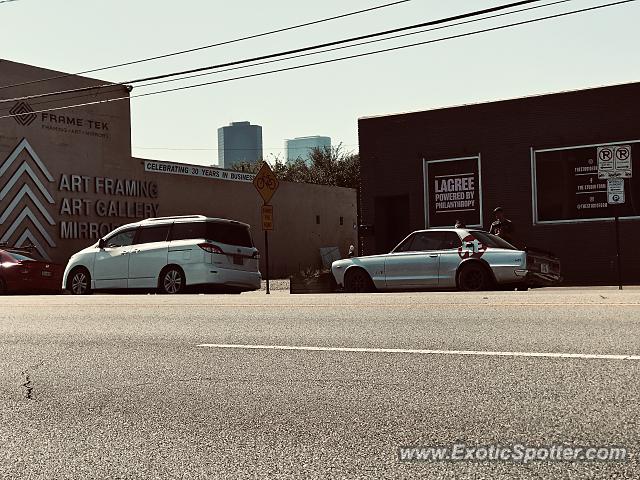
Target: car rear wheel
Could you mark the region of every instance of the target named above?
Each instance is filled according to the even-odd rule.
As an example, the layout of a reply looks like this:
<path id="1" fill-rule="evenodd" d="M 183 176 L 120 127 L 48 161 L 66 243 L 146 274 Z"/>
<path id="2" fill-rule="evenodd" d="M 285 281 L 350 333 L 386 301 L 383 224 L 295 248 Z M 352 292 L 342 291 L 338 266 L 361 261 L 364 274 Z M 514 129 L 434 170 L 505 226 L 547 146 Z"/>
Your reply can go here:
<path id="1" fill-rule="evenodd" d="M 490 278 L 483 266 L 477 263 L 473 263 L 463 267 L 458 276 L 458 286 L 460 290 L 467 291 L 479 291 L 488 289 L 490 286 Z"/>
<path id="2" fill-rule="evenodd" d="M 83 268 L 79 268 L 72 271 L 67 282 L 67 287 L 71 294 L 76 295 L 86 295 L 91 293 L 91 281 L 89 272 Z"/>
<path id="3" fill-rule="evenodd" d="M 345 277 L 345 291 L 352 293 L 360 293 L 371 292 L 373 289 L 373 285 L 371 280 L 368 274 L 364 270 L 357 268 L 358 269 L 349 270 Z"/>
<path id="4" fill-rule="evenodd" d="M 0 295 L 6 295 L 7 293 L 7 286 L 5 280 L 2 278 L 0 278 Z"/>
<path id="5" fill-rule="evenodd" d="M 184 292 L 186 282 L 184 274 L 180 268 L 176 267 L 169 267 L 163 271 L 160 277 L 160 292 L 167 294 L 176 294 Z"/>

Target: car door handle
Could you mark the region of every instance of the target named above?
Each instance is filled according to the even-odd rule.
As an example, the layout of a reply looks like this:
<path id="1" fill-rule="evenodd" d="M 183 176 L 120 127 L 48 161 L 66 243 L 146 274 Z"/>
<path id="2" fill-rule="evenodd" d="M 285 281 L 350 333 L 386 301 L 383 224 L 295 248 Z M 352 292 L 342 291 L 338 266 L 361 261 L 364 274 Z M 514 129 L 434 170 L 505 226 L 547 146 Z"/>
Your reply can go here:
<path id="1" fill-rule="evenodd" d="M 129 252 L 127 251 L 123 252 L 122 251 L 121 255 L 129 255 Z"/>
<path id="2" fill-rule="evenodd" d="M 436 258 L 440 255 L 436 254 L 429 254 L 429 257 L 434 258 Z"/>

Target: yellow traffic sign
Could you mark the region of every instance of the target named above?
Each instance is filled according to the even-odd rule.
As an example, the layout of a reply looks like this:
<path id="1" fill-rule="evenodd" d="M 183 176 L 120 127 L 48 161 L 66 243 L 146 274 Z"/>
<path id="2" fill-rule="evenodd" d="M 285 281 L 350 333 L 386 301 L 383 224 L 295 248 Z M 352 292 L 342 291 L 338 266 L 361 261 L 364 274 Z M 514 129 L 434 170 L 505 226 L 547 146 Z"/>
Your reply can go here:
<path id="1" fill-rule="evenodd" d="M 273 205 L 262 205 L 262 227 L 264 231 L 273 231 Z"/>
<path id="2" fill-rule="evenodd" d="M 275 175 L 269 166 L 267 162 L 263 162 L 262 166 L 253 181 L 254 186 L 263 199 L 265 205 L 268 203 L 278 188 L 279 182 Z"/>

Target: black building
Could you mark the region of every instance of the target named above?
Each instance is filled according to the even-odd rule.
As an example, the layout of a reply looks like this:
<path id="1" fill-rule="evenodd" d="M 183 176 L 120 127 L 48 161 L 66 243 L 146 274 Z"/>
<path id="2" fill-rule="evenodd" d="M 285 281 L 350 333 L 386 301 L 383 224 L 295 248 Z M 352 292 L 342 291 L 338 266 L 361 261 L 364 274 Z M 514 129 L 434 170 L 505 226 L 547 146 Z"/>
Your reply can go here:
<path id="1" fill-rule="evenodd" d="M 410 231 L 427 227 L 452 226 L 456 218 L 462 218 L 466 223 L 488 229 L 493 219 L 493 207 L 502 206 L 515 225 L 518 244 L 554 251 L 561 258 L 566 284 L 615 283 L 617 279 L 616 243 L 614 215 L 620 217 L 620 241 L 623 280 L 627 282 L 640 282 L 640 261 L 636 258 L 637 238 L 640 233 L 640 83 L 627 84 L 418 112 L 359 119 L 362 188 L 361 193 L 362 223 L 373 226 L 362 242 L 363 254 L 387 252 Z M 612 169 L 619 180 L 598 178 Z"/>

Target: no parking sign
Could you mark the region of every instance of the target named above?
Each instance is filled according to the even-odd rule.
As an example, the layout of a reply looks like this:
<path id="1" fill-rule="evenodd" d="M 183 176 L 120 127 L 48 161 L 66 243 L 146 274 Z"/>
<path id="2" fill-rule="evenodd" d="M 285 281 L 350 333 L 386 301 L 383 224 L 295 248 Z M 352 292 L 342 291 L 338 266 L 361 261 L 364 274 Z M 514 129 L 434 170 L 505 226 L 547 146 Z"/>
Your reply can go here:
<path id="1" fill-rule="evenodd" d="M 598 178 L 602 179 L 617 178 L 632 178 L 632 158 L 630 145 L 620 145 L 618 146 L 606 146 L 598 147 L 597 151 L 598 167 Z"/>

